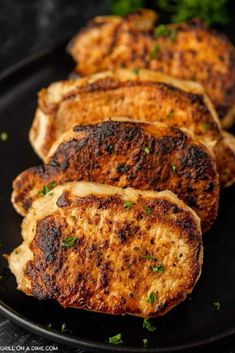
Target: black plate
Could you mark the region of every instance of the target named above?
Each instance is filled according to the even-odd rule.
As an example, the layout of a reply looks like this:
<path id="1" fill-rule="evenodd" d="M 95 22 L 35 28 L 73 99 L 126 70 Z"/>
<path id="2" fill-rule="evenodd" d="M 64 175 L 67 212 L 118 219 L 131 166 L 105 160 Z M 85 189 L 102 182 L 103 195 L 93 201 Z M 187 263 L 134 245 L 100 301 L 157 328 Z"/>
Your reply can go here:
<path id="1" fill-rule="evenodd" d="M 1 312 L 19 324 L 39 334 L 50 338 L 56 341 L 79 347 L 85 347 L 91 350 L 101 351 L 110 350 L 126 352 L 146 352 L 142 344 L 142 338 L 148 338 L 149 346 L 147 350 L 151 352 L 163 352 L 180 351 L 185 348 L 200 346 L 231 334 L 235 332 L 235 233 L 234 229 L 235 203 L 235 186 L 222 192 L 219 217 L 213 229 L 204 236 L 205 256 L 202 276 L 192 295 L 183 303 L 162 318 L 152 320 L 157 328 L 155 332 L 151 333 L 146 331 L 142 328 L 142 319 L 131 317 L 117 317 L 93 313 L 72 309 L 64 309 L 53 302 L 36 300 L 17 291 L 14 277 L 8 271 L 6 261 L 0 255 L 0 271 L 3 275 L 0 288 L 0 308 Z M 28 133 L 32 120 L 36 104 L 38 90 L 53 81 L 65 78 L 72 71 L 73 63 L 65 53 L 65 42 L 28 59 L 2 76 L 0 80 L 0 131 L 6 131 L 10 138 L 5 142 L 0 142 L 1 169 L 0 174 L 0 195 L 1 245 L 1 254 L 9 252 L 16 246 L 21 243 L 20 226 L 22 219 L 16 213 L 10 203 L 11 183 L 14 177 L 21 171 L 30 166 L 36 165 L 41 162 L 34 153 L 28 141 Z M 123 334 L 124 346 L 110 346 L 104 343 L 110 337 L 120 332 Z M 64 321 L 72 332 L 63 334 L 59 331 Z M 220 302 L 221 307 L 218 312 L 213 302 Z M 51 328 L 46 327 L 51 323 Z"/>

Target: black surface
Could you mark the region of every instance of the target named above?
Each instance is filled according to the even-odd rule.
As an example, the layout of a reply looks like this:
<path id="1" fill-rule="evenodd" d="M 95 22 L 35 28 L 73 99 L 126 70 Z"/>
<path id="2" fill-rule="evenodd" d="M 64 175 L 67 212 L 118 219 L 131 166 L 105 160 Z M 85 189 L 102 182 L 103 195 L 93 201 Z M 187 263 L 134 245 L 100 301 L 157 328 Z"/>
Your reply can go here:
<path id="1" fill-rule="evenodd" d="M 42 303 L 15 291 L 15 283 L 13 277 L 4 280 L 0 288 L 0 296 L 5 302 L 25 315 L 30 319 L 35 319 L 44 326 L 51 323 L 53 328 L 59 331 L 64 321 L 77 337 L 85 335 L 89 338 L 96 336 L 99 341 L 104 342 L 107 337 L 121 331 L 127 343 L 140 343 L 143 337 L 149 337 L 150 346 L 162 347 L 160 345 L 174 343 L 178 345 L 183 340 L 189 343 L 193 334 L 196 340 L 210 336 L 214 337 L 233 329 L 235 325 L 235 286 L 233 282 L 235 266 L 235 259 L 234 252 L 235 248 L 233 224 L 235 188 L 228 190 L 223 197 L 220 217 L 217 226 L 205 240 L 205 264 L 202 277 L 190 300 L 181 305 L 164 318 L 156 320 L 157 331 L 153 334 L 143 331 L 141 327 L 141 320 L 134 318 L 114 318 L 59 308 L 55 303 Z M 36 93 L 38 89 L 54 80 L 65 77 L 70 70 L 72 64 L 61 47 L 57 52 L 20 72 L 0 85 L 0 130 L 9 132 L 9 141 L 1 143 L 0 156 L 0 187 L 1 193 L 0 206 L 1 242 L 3 246 L 1 253 L 9 251 L 16 245 L 20 243 L 20 225 L 21 219 L 11 207 L 9 202 L 11 181 L 20 170 L 39 162 L 28 143 L 27 136 L 36 102 Z M 38 37 L 34 37 L 35 28 L 30 23 L 27 31 L 18 32 L 12 24 L 12 19 L 7 21 L 13 28 L 15 35 L 11 34 L 15 44 L 3 53 L 3 45 L 0 54 L 4 67 L 8 67 L 18 59 L 56 37 L 75 31 L 85 19 L 101 12 L 100 7 L 96 7 L 94 3 L 79 2 L 79 13 L 76 17 L 71 10 L 70 24 L 66 19 L 67 10 L 63 12 L 67 5 L 62 1 L 51 1 L 54 7 L 50 14 L 47 26 L 49 34 L 42 25 L 38 25 Z M 7 321 L 3 321 L 0 325 L 0 345 L 12 344 L 16 346 L 18 342 L 24 342 L 28 344 L 47 344 L 47 341 L 18 328 Z M 230 338 L 203 348 L 203 352 L 234 352 L 235 338 Z M 32 1 L 31 10 L 35 21 L 35 13 L 39 13 L 40 8 L 37 3 L 46 6 L 44 1 Z M 216 301 L 221 301 L 221 309 L 217 312 L 212 304 Z M 75 0 L 68 2 L 76 12 Z M 6 7 L 13 3 L 21 3 L 16 1 L 6 1 Z M 1 270 L 7 264 L 1 259 Z M 29 3 L 25 0 L 25 9 L 29 10 Z M 68 348 L 65 352 L 79 352 Z M 18 23 L 23 23 L 20 14 Z M 64 352 L 65 348 L 60 346 L 60 350 Z M 4 276 L 7 276 L 7 270 L 4 270 Z M 6 36 L 9 25 L 5 29 Z"/>

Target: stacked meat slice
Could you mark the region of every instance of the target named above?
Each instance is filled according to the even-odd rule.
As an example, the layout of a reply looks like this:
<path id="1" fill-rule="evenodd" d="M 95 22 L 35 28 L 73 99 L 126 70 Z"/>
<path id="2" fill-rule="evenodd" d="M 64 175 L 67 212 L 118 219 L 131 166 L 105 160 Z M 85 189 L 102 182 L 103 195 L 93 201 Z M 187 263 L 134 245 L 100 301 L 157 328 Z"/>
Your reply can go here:
<path id="1" fill-rule="evenodd" d="M 204 234 L 212 227 L 218 212 L 220 189 L 232 185 L 235 180 L 235 140 L 233 135 L 222 130 L 221 123 L 226 126 L 232 125 L 235 94 L 235 50 L 229 41 L 197 20 L 177 25 L 153 27 L 157 15 L 147 9 L 123 18 L 114 16 L 96 18 L 73 39 L 69 49 L 77 63 L 76 70 L 82 77 L 53 83 L 40 91 L 35 117 L 30 132 L 30 142 L 45 164 L 30 168 L 20 174 L 13 183 L 12 201 L 16 210 L 25 217 L 23 224 L 23 244 L 9 256 L 9 265 L 16 277 L 19 289 L 40 299 L 53 298 L 64 306 L 68 306 L 112 314 L 129 314 L 147 317 L 163 315 L 187 296 L 192 290 L 201 273 L 203 247 L 201 239 L 201 229 Z"/>

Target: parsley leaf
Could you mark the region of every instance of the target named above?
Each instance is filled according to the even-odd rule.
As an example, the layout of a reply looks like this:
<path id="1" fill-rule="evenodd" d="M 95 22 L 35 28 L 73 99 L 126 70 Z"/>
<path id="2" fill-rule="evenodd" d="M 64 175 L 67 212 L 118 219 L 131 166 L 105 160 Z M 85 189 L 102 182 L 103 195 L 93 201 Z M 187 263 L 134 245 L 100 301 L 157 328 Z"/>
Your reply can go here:
<path id="1" fill-rule="evenodd" d="M 61 332 L 63 332 L 63 333 L 68 331 L 66 323 L 63 323 L 61 328 Z"/>
<path id="2" fill-rule="evenodd" d="M 204 123 L 203 124 L 203 128 L 204 130 L 208 130 L 209 126 L 210 125 L 206 122 Z"/>
<path id="3" fill-rule="evenodd" d="M 175 172 L 176 172 L 176 168 L 175 164 L 172 163 L 171 166 L 172 171 Z"/>
<path id="4" fill-rule="evenodd" d="M 152 213 L 152 209 L 149 207 L 145 207 L 145 212 L 148 216 L 149 215 Z"/>
<path id="5" fill-rule="evenodd" d="M 152 267 L 152 271 L 155 272 L 159 272 L 163 273 L 164 271 L 164 265 L 162 264 L 155 266 Z"/>
<path id="6" fill-rule="evenodd" d="M 155 28 L 154 35 L 155 38 L 164 37 L 168 37 L 169 41 L 171 41 L 171 42 L 175 39 L 177 32 L 175 28 L 169 28 L 163 24 L 162 24 Z"/>
<path id="7" fill-rule="evenodd" d="M 156 58 L 156 55 L 158 51 L 158 44 L 155 42 L 153 46 L 153 48 L 151 52 L 150 53 L 150 58 L 151 60 Z"/>
<path id="8" fill-rule="evenodd" d="M 72 236 L 67 238 L 66 238 L 61 241 L 61 246 L 64 247 L 68 249 L 74 246 L 75 242 L 77 238 Z"/>
<path id="9" fill-rule="evenodd" d="M 134 74 L 138 75 L 140 70 L 140 68 L 136 68 L 138 67 L 132 69 L 132 70 Z"/>
<path id="10" fill-rule="evenodd" d="M 57 186 L 57 183 L 54 181 L 53 181 L 49 183 L 45 186 L 44 185 L 42 189 L 39 193 L 40 196 L 43 196 L 50 192 L 51 190 Z"/>
<path id="11" fill-rule="evenodd" d="M 150 255 L 144 255 L 140 257 L 143 259 L 157 260 L 156 259 L 154 256 Z"/>
<path id="12" fill-rule="evenodd" d="M 199 17 L 209 25 L 216 23 L 222 24 L 223 25 L 229 22 L 229 17 L 226 5 L 227 5 L 228 0 L 167 0 L 159 0 L 158 5 L 161 9 L 168 12 L 172 12 L 173 14 L 172 18 L 173 22 L 181 22 L 190 19 L 194 17 Z"/>
<path id="13" fill-rule="evenodd" d="M 213 304 L 215 307 L 217 311 L 219 311 L 221 306 L 220 303 L 221 302 L 214 302 Z"/>
<path id="14" fill-rule="evenodd" d="M 121 344 L 123 343 L 122 336 L 122 334 L 120 333 L 114 336 L 110 337 L 109 336 L 108 343 L 111 344 L 116 345 Z"/>
<path id="15" fill-rule="evenodd" d="M 124 203 L 124 207 L 127 209 L 130 209 L 133 205 L 133 203 L 129 201 L 125 201 Z"/>
<path id="16" fill-rule="evenodd" d="M 1 132 L 0 137 L 1 141 L 3 142 L 7 141 L 8 137 L 8 134 L 5 132 Z"/>
<path id="17" fill-rule="evenodd" d="M 126 15 L 131 12 L 134 12 L 145 6 L 146 0 L 108 0 L 108 4 L 110 4 L 112 13 L 121 16 Z"/>
<path id="18" fill-rule="evenodd" d="M 148 344 L 148 339 L 146 338 L 145 337 L 142 341 L 144 346 L 146 347 Z"/>
<path id="19" fill-rule="evenodd" d="M 151 153 L 150 152 L 150 148 L 146 146 L 144 149 L 144 152 L 147 154 Z"/>
<path id="20" fill-rule="evenodd" d="M 144 328 L 150 332 L 152 332 L 156 330 L 156 327 L 153 325 L 152 324 L 148 319 L 144 319 L 143 324 L 143 328 Z"/>
<path id="21" fill-rule="evenodd" d="M 147 300 L 149 304 L 154 304 L 152 303 L 156 302 L 156 294 L 153 292 L 151 292 L 148 296 Z"/>

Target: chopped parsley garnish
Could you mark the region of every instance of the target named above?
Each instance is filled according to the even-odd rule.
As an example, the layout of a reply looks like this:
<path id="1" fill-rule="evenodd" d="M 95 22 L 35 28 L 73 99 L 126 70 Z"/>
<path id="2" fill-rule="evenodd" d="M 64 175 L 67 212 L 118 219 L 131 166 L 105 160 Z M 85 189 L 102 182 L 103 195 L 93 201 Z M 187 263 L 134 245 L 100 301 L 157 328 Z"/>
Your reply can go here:
<path id="1" fill-rule="evenodd" d="M 154 37 L 157 38 L 162 36 L 167 37 L 169 33 L 169 29 L 163 24 L 160 25 L 155 28 L 154 35 Z"/>
<path id="2" fill-rule="evenodd" d="M 111 9 L 111 12 L 116 15 L 123 16 L 128 14 L 129 13 L 137 11 L 145 6 L 146 0 L 107 0 L 110 5 Z"/>
<path id="3" fill-rule="evenodd" d="M 213 304 L 215 307 L 217 311 L 219 311 L 221 306 L 220 303 L 221 302 L 214 302 Z"/>
<path id="4" fill-rule="evenodd" d="M 68 331 L 66 323 L 63 323 L 61 328 L 61 332 L 67 332 Z"/>
<path id="5" fill-rule="evenodd" d="M 171 166 L 172 171 L 175 172 L 176 172 L 176 168 L 175 164 L 172 163 Z"/>
<path id="6" fill-rule="evenodd" d="M 133 70 L 132 70 L 134 74 L 138 75 L 140 70 L 139 68 L 133 68 Z"/>
<path id="7" fill-rule="evenodd" d="M 50 192 L 51 190 L 57 186 L 57 183 L 54 181 L 51 182 L 44 186 L 43 187 L 42 189 L 39 193 L 40 196 L 43 196 Z"/>
<path id="8" fill-rule="evenodd" d="M 148 154 L 150 153 L 150 148 L 149 147 L 145 147 L 144 150 L 145 153 Z"/>
<path id="9" fill-rule="evenodd" d="M 111 344 L 116 345 L 121 344 L 123 343 L 122 336 L 122 334 L 120 333 L 114 336 L 110 337 L 109 336 L 108 343 Z"/>
<path id="10" fill-rule="evenodd" d="M 144 319 L 143 324 L 143 328 L 144 328 L 150 332 L 152 332 L 156 330 L 156 327 L 153 325 L 152 324 L 148 319 Z"/>
<path id="11" fill-rule="evenodd" d="M 148 339 L 146 338 L 145 337 L 142 341 L 144 346 L 146 347 L 148 344 Z"/>
<path id="12" fill-rule="evenodd" d="M 151 60 L 156 58 L 156 55 L 158 51 L 158 44 L 155 42 L 153 46 L 153 48 L 151 52 L 150 53 L 150 58 Z"/>
<path id="13" fill-rule="evenodd" d="M 174 27 L 173 29 L 171 29 L 169 36 L 170 37 L 168 37 L 171 42 L 173 42 L 174 41 L 176 37 L 177 31 Z"/>
<path id="14" fill-rule="evenodd" d="M 62 248 L 63 247 L 64 247 L 68 249 L 74 246 L 75 242 L 77 238 L 72 236 L 67 238 L 66 238 L 61 241 Z"/>
<path id="15" fill-rule="evenodd" d="M 227 6 L 227 0 L 170 0 L 158 0 L 158 6 L 163 10 L 173 13 L 172 20 L 174 22 L 181 22 L 190 19 L 194 17 L 198 17 L 210 25 L 216 23 L 223 24 L 223 25 L 227 23 L 229 19 L 228 11 Z"/>
<path id="16" fill-rule="evenodd" d="M 129 201 L 125 201 L 124 203 L 124 207 L 127 209 L 130 209 L 133 205 L 133 203 Z"/>
<path id="17" fill-rule="evenodd" d="M 168 38 L 171 42 L 175 39 L 176 35 L 177 32 L 175 28 L 168 28 L 163 24 L 162 24 L 155 28 L 154 36 L 155 38 L 164 37 L 168 37 Z"/>
<path id="18" fill-rule="evenodd" d="M 144 255 L 140 257 L 143 259 L 157 260 L 156 259 L 154 256 L 150 255 Z"/>
<path id="19" fill-rule="evenodd" d="M 8 137 L 8 134 L 5 132 L 1 132 L 0 137 L 1 141 L 3 142 L 7 141 Z"/>
<path id="20" fill-rule="evenodd" d="M 204 125 L 203 126 L 204 130 L 208 130 L 209 126 L 210 125 L 206 122 L 202 124 Z"/>
<path id="21" fill-rule="evenodd" d="M 149 215 L 152 213 L 152 209 L 149 207 L 145 207 L 145 212 L 148 216 Z"/>
<path id="22" fill-rule="evenodd" d="M 154 304 L 152 303 L 156 302 L 156 294 L 153 292 L 151 292 L 148 296 L 147 300 L 149 304 Z"/>
<path id="23" fill-rule="evenodd" d="M 155 266 L 152 267 L 152 271 L 155 272 L 159 272 L 163 273 L 164 271 L 164 265 L 162 264 Z"/>

